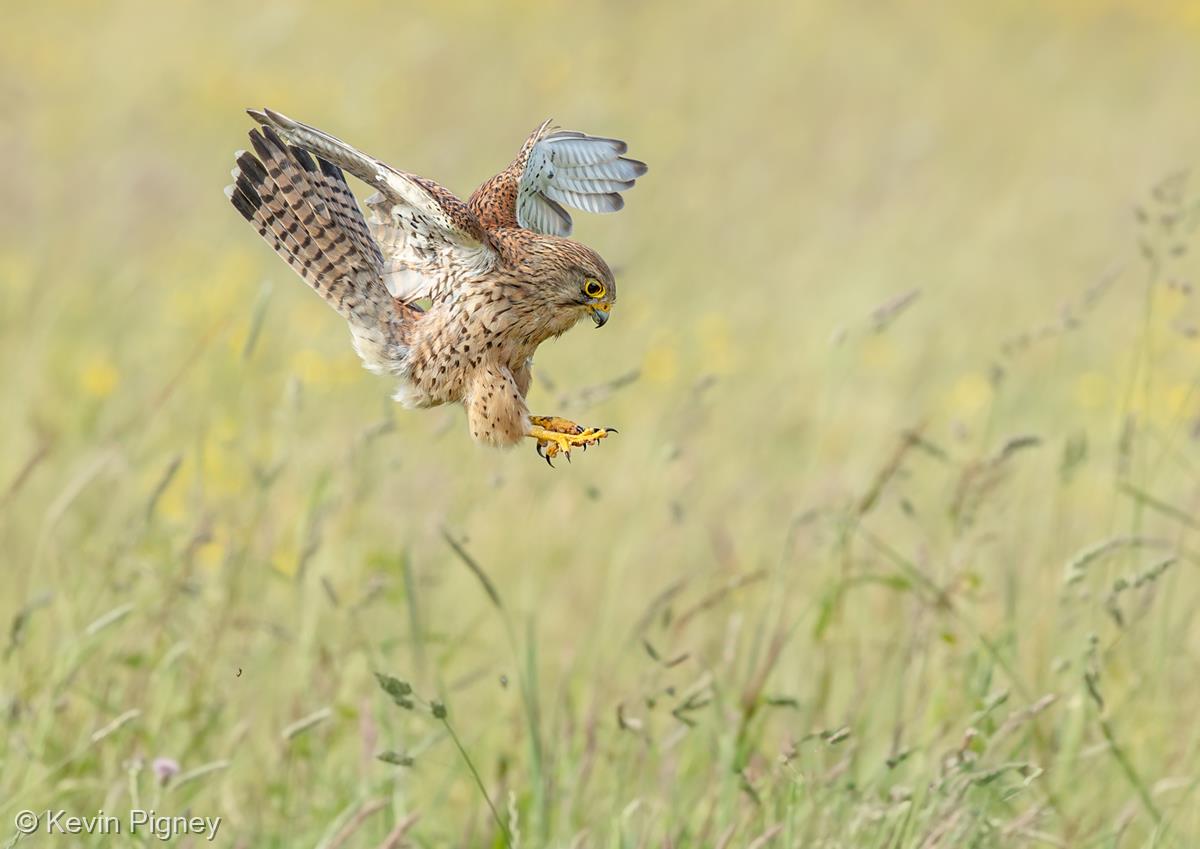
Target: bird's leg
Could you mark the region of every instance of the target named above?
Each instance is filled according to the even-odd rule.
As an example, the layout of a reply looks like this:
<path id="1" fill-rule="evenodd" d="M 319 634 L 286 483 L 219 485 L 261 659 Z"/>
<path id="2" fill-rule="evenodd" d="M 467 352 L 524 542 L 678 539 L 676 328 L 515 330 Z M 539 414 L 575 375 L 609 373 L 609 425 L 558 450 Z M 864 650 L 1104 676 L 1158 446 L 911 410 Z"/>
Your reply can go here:
<path id="1" fill-rule="evenodd" d="M 531 427 L 527 435 L 536 440 L 536 451 L 551 464 L 551 459 L 561 454 L 570 459 L 572 448 L 579 446 L 587 447 L 595 444 L 609 434 L 618 432 L 611 428 L 586 428 L 572 421 L 563 418 L 550 416 L 530 416 Z"/>

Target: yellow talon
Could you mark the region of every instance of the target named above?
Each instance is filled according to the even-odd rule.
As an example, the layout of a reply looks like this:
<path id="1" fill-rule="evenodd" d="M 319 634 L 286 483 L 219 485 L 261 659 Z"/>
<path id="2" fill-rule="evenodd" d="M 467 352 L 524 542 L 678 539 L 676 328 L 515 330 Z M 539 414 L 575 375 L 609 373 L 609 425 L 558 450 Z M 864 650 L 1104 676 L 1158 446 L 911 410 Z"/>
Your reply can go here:
<path id="1" fill-rule="evenodd" d="M 551 459 L 561 454 L 570 460 L 572 448 L 580 446 L 586 447 L 597 443 L 615 430 L 608 428 L 585 428 L 569 420 L 557 417 L 532 416 L 529 436 L 537 441 L 536 447 L 538 454 L 546 459 L 548 464 L 553 465 Z"/>

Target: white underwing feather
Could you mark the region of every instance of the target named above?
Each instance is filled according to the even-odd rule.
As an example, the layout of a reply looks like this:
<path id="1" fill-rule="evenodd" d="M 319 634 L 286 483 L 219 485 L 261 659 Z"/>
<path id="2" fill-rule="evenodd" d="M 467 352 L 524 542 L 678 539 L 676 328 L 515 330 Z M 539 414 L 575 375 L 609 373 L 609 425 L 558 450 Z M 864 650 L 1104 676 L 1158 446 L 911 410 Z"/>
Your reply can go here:
<path id="1" fill-rule="evenodd" d="M 558 131 L 545 136 L 532 147 L 519 183 L 517 202 L 517 221 L 523 227 L 552 235 L 566 235 L 571 232 L 572 221 L 564 206 L 595 213 L 611 213 L 623 208 L 624 200 L 620 193 L 629 190 L 647 169 L 644 163 L 623 157 L 628 147 L 625 142 L 615 139 L 589 136 L 575 131 Z"/>
<path id="2" fill-rule="evenodd" d="M 634 180 L 612 180 L 587 178 L 577 179 L 567 176 L 571 171 L 567 170 L 556 173 L 553 185 L 565 190 L 583 193 L 596 193 L 619 192 L 627 190 L 634 186 Z"/>
<path id="3" fill-rule="evenodd" d="M 590 193 L 586 194 L 560 189 L 551 186 L 546 189 L 546 195 L 554 200 L 580 210 L 596 213 L 607 213 L 617 211 L 623 207 L 623 201 L 619 193 L 596 194 Z"/>

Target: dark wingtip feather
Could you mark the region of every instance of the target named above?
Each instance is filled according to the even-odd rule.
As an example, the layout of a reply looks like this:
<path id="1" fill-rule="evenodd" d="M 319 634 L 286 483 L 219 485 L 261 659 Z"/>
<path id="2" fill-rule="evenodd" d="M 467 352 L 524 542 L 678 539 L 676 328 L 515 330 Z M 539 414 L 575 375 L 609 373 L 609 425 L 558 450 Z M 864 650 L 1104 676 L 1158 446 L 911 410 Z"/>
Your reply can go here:
<path id="1" fill-rule="evenodd" d="M 264 183 L 267 179 L 267 174 L 265 169 L 261 163 L 252 155 L 247 152 L 243 152 L 237 159 L 237 163 L 242 172 L 254 183 Z"/>
<path id="2" fill-rule="evenodd" d="M 272 151 L 267 140 L 261 132 L 257 129 L 253 129 L 248 134 L 252 145 L 255 151 L 264 159 L 270 159 L 272 155 Z"/>
<path id="3" fill-rule="evenodd" d="M 260 110 L 249 108 L 245 110 L 248 115 L 258 123 L 262 125 L 269 124 L 270 120 L 266 113 Z"/>
<path id="4" fill-rule="evenodd" d="M 344 183 L 345 179 L 341 169 L 336 165 L 321 157 L 316 157 L 321 170 L 324 174 L 334 180 Z"/>
<path id="5" fill-rule="evenodd" d="M 318 170 L 317 165 L 310 154 L 305 150 L 301 148 L 292 146 L 288 148 L 298 163 L 308 172 L 314 172 Z"/>
<path id="6" fill-rule="evenodd" d="M 648 166 L 644 162 L 626 157 L 620 157 L 621 161 L 629 163 L 634 167 L 637 178 L 648 172 Z"/>
<path id="7" fill-rule="evenodd" d="M 238 174 L 236 181 L 236 187 L 243 195 L 252 208 L 256 209 L 262 206 L 262 200 L 255 185 L 247 175 L 243 172 Z"/>
<path id="8" fill-rule="evenodd" d="M 256 209 L 241 191 L 236 186 L 227 186 L 225 190 L 225 194 L 235 208 L 247 221 L 251 221 L 254 217 Z"/>
<path id="9" fill-rule="evenodd" d="M 264 125 L 262 129 L 263 134 L 270 143 L 275 146 L 281 151 L 286 152 L 287 145 L 272 126 Z"/>

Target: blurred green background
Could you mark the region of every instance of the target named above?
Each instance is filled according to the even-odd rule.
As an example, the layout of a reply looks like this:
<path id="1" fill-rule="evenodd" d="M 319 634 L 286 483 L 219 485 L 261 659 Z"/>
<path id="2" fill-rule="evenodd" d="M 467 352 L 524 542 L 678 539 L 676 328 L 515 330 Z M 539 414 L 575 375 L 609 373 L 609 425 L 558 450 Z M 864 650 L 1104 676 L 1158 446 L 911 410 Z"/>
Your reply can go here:
<path id="1" fill-rule="evenodd" d="M 1197 208 L 1185 172 L 1200 160 L 1200 13 L 1191 2 L 544 3 L 112 3 L 9 4 L 0 36 L 0 393 L 0 554 L 4 577 L 0 600 L 0 846 L 18 809 L 119 812 L 138 805 L 225 818 L 217 842 L 233 846 L 1025 846 L 1195 846 L 1199 841 L 1200 596 L 1200 305 L 1191 287 Z M 531 407 L 621 429 L 621 435 L 551 472 L 529 448 L 493 453 L 470 443 L 461 409 L 403 412 L 388 401 L 392 386 L 360 369 L 343 325 L 230 209 L 221 192 L 250 122 L 241 109 L 266 104 L 466 195 L 506 163 L 540 120 L 626 140 L 651 169 L 616 217 L 576 216 L 577 232 L 615 267 L 622 297 L 604 331 L 576 331 L 539 350 Z M 420 699 L 408 710 L 377 687 L 375 671 L 410 681 Z M 182 772 L 161 783 L 150 763 L 174 758 Z"/>

